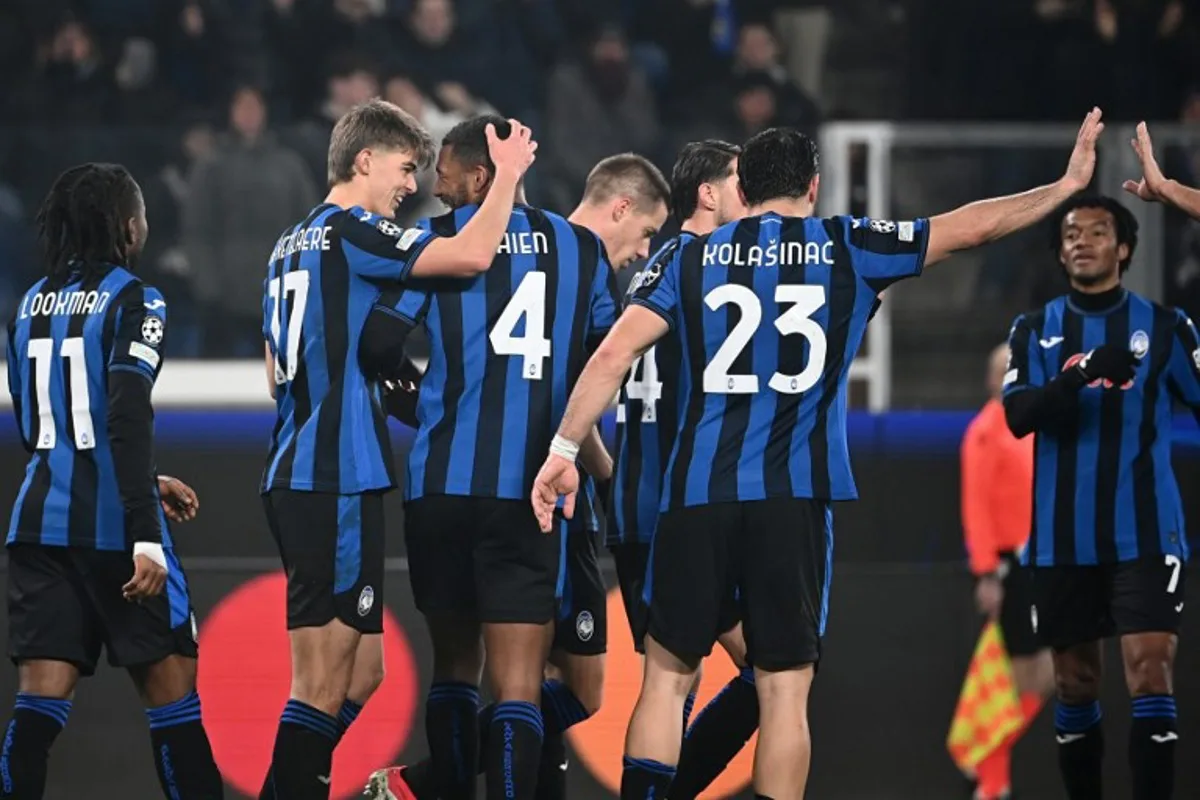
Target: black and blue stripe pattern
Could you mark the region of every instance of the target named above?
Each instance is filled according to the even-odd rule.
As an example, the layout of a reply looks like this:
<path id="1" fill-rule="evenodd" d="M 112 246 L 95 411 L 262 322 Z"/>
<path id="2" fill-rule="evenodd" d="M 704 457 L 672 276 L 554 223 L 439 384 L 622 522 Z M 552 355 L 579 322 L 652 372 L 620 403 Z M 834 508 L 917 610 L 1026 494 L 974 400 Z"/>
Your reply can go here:
<path id="1" fill-rule="evenodd" d="M 65 727 L 72 707 L 72 700 L 67 700 L 43 697 L 24 692 L 18 692 L 14 706 L 15 709 L 32 711 L 54 720 L 61 727 Z"/>
<path id="2" fill-rule="evenodd" d="M 281 722 L 294 724 L 336 741 L 340 738 L 342 727 L 339 719 L 323 712 L 299 700 L 289 699 L 281 715 Z"/>

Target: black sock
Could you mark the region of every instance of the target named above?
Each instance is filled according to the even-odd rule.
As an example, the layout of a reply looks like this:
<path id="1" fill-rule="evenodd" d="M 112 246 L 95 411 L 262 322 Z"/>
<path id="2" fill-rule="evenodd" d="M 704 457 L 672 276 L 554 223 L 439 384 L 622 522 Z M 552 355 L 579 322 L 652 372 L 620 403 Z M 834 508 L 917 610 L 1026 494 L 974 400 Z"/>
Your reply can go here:
<path id="1" fill-rule="evenodd" d="M 1104 745 L 1101 708 L 1098 701 L 1077 705 L 1069 705 L 1059 701 L 1055 708 L 1056 737 L 1059 747 L 1059 764 L 1069 800 L 1099 800 L 1102 796 L 1102 766 Z"/>
<path id="2" fill-rule="evenodd" d="M 487 751 L 483 754 L 486 764 L 487 800 L 531 800 L 535 795 L 543 738 L 544 726 L 541 712 L 535 704 L 522 701 L 497 702 L 490 726 Z"/>
<path id="3" fill-rule="evenodd" d="M 623 769 L 620 790 L 620 800 L 665 800 L 675 774 L 675 768 L 650 759 L 641 759 L 624 756 L 623 761 Z"/>
<path id="4" fill-rule="evenodd" d="M 65 726 L 71 707 L 71 701 L 43 697 L 22 692 L 17 694 L 13 714 L 7 727 L 0 756 L 0 797 L 39 800 L 43 797 L 46 782 L 48 754 L 53 742 Z"/>
<path id="5" fill-rule="evenodd" d="M 541 707 L 546 733 L 561 733 L 591 716 L 586 708 L 569 687 L 557 680 L 545 680 L 542 686 L 541 699 Z"/>
<path id="6" fill-rule="evenodd" d="M 223 780 L 214 759 L 210 744 L 202 724 L 200 698 L 194 689 L 187 696 L 167 705 L 146 709 L 158 777 L 165 796 L 182 800 L 210 800 L 223 797 Z"/>
<path id="7" fill-rule="evenodd" d="M 1132 724 L 1130 733 L 1129 756 L 1133 781 L 1133 800 L 1168 800 L 1172 796 L 1174 783 L 1176 743 L 1178 739 L 1175 698 L 1169 695 L 1146 695 L 1132 699 Z"/>
<path id="8" fill-rule="evenodd" d="M 568 762 L 566 750 L 565 735 L 561 733 L 554 733 L 547 731 L 544 736 L 540 759 L 536 790 L 536 800 L 565 800 L 567 771 Z"/>
<path id="9" fill-rule="evenodd" d="M 282 713 L 273 752 L 272 766 L 274 796 L 264 794 L 259 800 L 275 800 L 280 797 L 289 800 L 329 800 L 332 756 L 341 732 L 341 724 L 337 718 L 295 699 L 289 699 Z"/>
<path id="10" fill-rule="evenodd" d="M 696 699 L 696 693 L 693 691 L 688 694 L 685 700 L 683 711 L 683 722 L 682 731 L 686 734 Z"/>
<path id="11" fill-rule="evenodd" d="M 341 729 L 339 736 L 339 744 L 340 739 L 362 711 L 364 706 L 348 699 L 344 701 L 338 717 Z M 273 766 L 268 769 L 267 775 L 260 793 L 260 797 L 275 797 Z"/>
<path id="12" fill-rule="evenodd" d="M 439 682 L 432 685 L 426 704 L 426 731 L 436 795 L 443 800 L 469 800 L 474 797 L 479 753 L 478 713 L 479 695 L 477 687 L 461 682 Z"/>
<path id="13" fill-rule="evenodd" d="M 439 792 L 431 758 L 427 757 L 402 769 L 401 774 L 403 780 L 417 800 L 434 800 Z M 478 737 L 478 747 L 476 759 L 477 775 L 484 771 L 484 760 L 477 755 L 486 751 L 487 733 L 496 704 L 491 704 L 479 710 L 477 717 Z"/>
<path id="14" fill-rule="evenodd" d="M 759 709 L 752 668 L 745 668 L 721 690 L 697 716 L 685 735 L 675 778 L 670 791 L 671 800 L 689 800 L 697 796 L 717 778 L 750 739 L 758 727 Z"/>

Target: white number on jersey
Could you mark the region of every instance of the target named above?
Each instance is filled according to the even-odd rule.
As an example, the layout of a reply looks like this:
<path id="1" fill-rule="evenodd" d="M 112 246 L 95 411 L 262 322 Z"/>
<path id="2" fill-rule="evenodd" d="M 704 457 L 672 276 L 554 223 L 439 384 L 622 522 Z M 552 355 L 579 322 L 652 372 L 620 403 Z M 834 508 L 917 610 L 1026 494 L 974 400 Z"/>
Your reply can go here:
<path id="1" fill-rule="evenodd" d="M 523 356 L 522 376 L 527 380 L 542 380 L 544 360 L 551 356 L 551 342 L 545 335 L 546 297 L 547 281 L 545 273 L 536 271 L 527 273 L 510 299 L 489 335 L 489 340 L 496 355 Z M 517 337 L 513 335 L 522 316 L 526 319 L 524 335 Z"/>
<path id="2" fill-rule="evenodd" d="M 741 309 L 741 317 L 705 369 L 703 375 L 703 388 L 706 393 L 733 394 L 754 394 L 760 390 L 758 376 L 751 374 L 730 374 L 733 363 L 751 341 L 762 321 L 761 303 L 752 289 L 738 284 L 725 284 L 710 291 L 705 298 L 706 305 L 714 311 L 728 303 L 735 303 Z M 825 331 L 810 317 L 826 304 L 825 286 L 787 284 L 776 286 L 775 299 L 777 303 L 790 303 L 791 307 L 775 319 L 775 326 L 781 335 L 800 334 L 809 342 L 809 358 L 805 367 L 798 375 L 785 375 L 777 371 L 769 379 L 768 386 L 777 392 L 788 394 L 799 394 L 813 387 L 822 375 L 827 356 L 827 341 Z"/>
<path id="3" fill-rule="evenodd" d="M 656 423 L 657 402 L 661 399 L 663 383 L 659 380 L 656 362 L 655 348 L 651 347 L 648 351 L 638 358 L 631 367 L 629 379 L 625 386 L 627 400 L 639 400 L 642 404 L 641 423 Z M 617 423 L 625 423 L 626 419 L 625 404 L 620 402 L 617 409 Z"/>
<path id="4" fill-rule="evenodd" d="M 1167 593 L 1174 594 L 1178 586 L 1182 564 L 1181 559 L 1175 555 L 1169 554 L 1165 556 L 1165 565 L 1173 570 L 1167 586 Z"/>
<path id="5" fill-rule="evenodd" d="M 70 408 L 74 430 L 76 450 L 89 450 L 95 447 L 94 427 L 91 413 L 84 341 L 82 337 L 73 337 L 62 341 L 60 356 L 67 361 L 70 377 Z M 54 340 L 47 338 L 29 340 L 27 354 L 33 365 L 34 385 L 39 411 L 38 430 L 34 446 L 40 450 L 52 450 L 57 442 L 57 433 L 52 400 L 50 396 L 51 362 L 54 355 Z"/>
<path id="6" fill-rule="evenodd" d="M 268 294 L 274 304 L 272 314 L 270 331 L 276 355 L 275 362 L 275 381 L 277 386 L 294 380 L 298 370 L 301 334 L 310 282 L 310 274 L 304 270 L 295 270 L 284 274 L 282 278 L 283 295 L 291 295 L 286 347 L 281 347 L 279 340 L 281 328 L 281 278 L 271 279 L 268 285 Z M 280 352 L 284 355 L 281 366 Z"/>

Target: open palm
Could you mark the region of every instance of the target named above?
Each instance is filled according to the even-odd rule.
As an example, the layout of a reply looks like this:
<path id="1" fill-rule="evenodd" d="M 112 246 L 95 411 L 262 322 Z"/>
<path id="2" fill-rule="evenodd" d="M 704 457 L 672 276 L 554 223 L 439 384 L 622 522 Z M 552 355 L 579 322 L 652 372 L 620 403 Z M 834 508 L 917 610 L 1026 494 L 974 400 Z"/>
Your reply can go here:
<path id="1" fill-rule="evenodd" d="M 1145 122 L 1141 122 L 1137 127 L 1136 137 L 1130 141 L 1141 165 L 1143 176 L 1139 181 L 1128 180 L 1124 182 L 1123 187 L 1126 191 L 1148 202 L 1161 200 L 1167 180 L 1161 170 L 1154 156 L 1152 142 Z"/>

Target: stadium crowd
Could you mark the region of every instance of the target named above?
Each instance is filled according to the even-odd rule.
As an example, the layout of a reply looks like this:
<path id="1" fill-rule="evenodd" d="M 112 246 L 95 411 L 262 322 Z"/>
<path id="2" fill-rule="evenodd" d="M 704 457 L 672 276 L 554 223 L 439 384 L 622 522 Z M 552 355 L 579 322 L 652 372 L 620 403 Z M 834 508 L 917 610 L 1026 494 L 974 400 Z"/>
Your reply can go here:
<path id="1" fill-rule="evenodd" d="M 7 306 L 38 269 L 31 220 L 44 187 L 66 165 L 97 157 L 128 164 L 145 188 L 153 236 L 143 265 L 152 281 L 175 298 L 176 318 L 170 349 L 174 356 L 246 356 L 257 352 L 262 254 L 286 224 L 314 203 L 326 183 L 324 159 L 331 125 L 349 106 L 380 95 L 413 113 L 438 139 L 458 121 L 494 110 L 530 123 L 543 145 L 527 187 L 532 204 L 569 211 L 592 164 L 614 152 L 637 151 L 666 168 L 683 142 L 711 136 L 738 141 L 777 123 L 814 133 L 825 118 L 1069 120 L 1095 102 L 1108 109 L 1109 118 L 1198 119 L 1200 94 L 1192 90 L 1200 31 L 1200 4 L 1190 0 L 1041 0 L 947 3 L 924 0 L 629 0 L 610 3 L 563 0 L 11 0 L 0 6 L 0 106 L 7 124 L 0 132 L 0 256 L 7 266 L 0 280 L 0 305 Z M 1200 237 L 1192 226 L 1176 219 L 1167 252 L 1176 303 L 1200 305 Z M 400 211 L 406 222 L 437 210 L 428 172 L 420 179 L 421 193 Z M 1194 175 L 1195 152 L 1181 149 L 1167 157 L 1184 180 Z"/>

